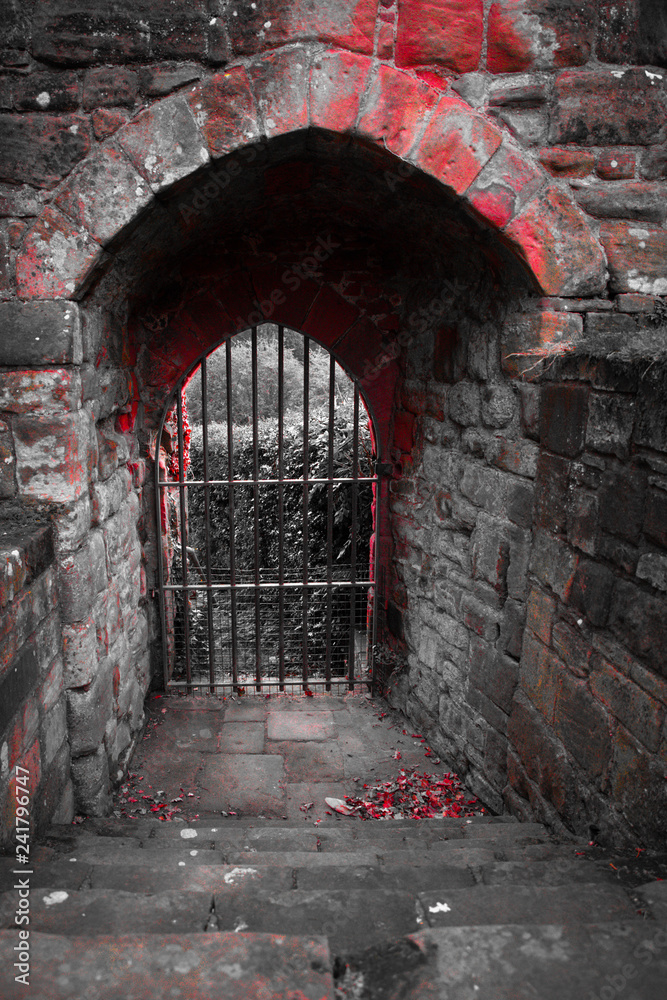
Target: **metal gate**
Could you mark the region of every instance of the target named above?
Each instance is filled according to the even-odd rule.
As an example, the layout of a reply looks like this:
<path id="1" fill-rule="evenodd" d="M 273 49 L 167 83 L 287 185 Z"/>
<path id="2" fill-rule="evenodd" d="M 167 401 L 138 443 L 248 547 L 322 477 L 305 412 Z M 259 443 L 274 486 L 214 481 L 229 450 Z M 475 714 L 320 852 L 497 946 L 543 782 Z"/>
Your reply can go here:
<path id="1" fill-rule="evenodd" d="M 156 442 L 156 504 L 160 538 L 158 569 L 163 641 L 165 687 L 231 692 L 350 689 L 372 682 L 372 654 L 375 641 L 374 584 L 378 563 L 378 546 L 371 543 L 379 493 L 374 446 L 377 436 L 359 387 L 328 352 L 307 337 L 281 326 L 266 324 L 232 338 L 200 360 L 175 389 L 162 419 Z"/>

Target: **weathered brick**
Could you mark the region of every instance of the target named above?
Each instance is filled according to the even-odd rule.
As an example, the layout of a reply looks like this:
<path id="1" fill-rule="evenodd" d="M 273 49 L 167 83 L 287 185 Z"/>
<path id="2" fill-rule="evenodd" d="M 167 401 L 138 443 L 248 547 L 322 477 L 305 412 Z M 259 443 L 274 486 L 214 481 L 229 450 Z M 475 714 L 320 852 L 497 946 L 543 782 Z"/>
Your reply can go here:
<path id="1" fill-rule="evenodd" d="M 106 551 L 101 531 L 95 531 L 90 534 L 85 544 L 78 550 L 61 557 L 59 564 L 59 585 L 61 609 L 64 623 L 80 622 L 89 616 L 96 595 L 106 588 L 107 580 Z"/>
<path id="2" fill-rule="evenodd" d="M 492 4 L 489 11 L 487 68 L 493 73 L 519 72 L 531 69 L 549 69 L 557 67 L 585 65 L 591 53 L 594 34 L 594 0 L 566 0 L 557 4 L 542 0 L 502 0 Z"/>
<path id="3" fill-rule="evenodd" d="M 17 77 L 14 81 L 12 89 L 14 106 L 18 111 L 53 112 L 64 112 L 76 110 L 80 104 L 78 76 L 71 72 L 37 72 L 25 77 Z"/>
<path id="4" fill-rule="evenodd" d="M 477 69 L 481 54 L 483 31 L 483 0 L 426 0 L 418 5 L 408 0 L 398 0 L 398 15 L 396 45 L 396 65 L 403 67 L 430 66 L 437 65 L 457 73 L 467 73 Z"/>
<path id="5" fill-rule="evenodd" d="M 502 132 L 481 116 L 471 111 L 465 103 L 444 96 L 438 104 L 417 150 L 411 157 L 413 163 L 433 176 L 451 191 L 461 194 L 468 188 L 501 145 Z"/>
<path id="6" fill-rule="evenodd" d="M 583 448 L 586 430 L 588 397 L 589 393 L 587 387 L 572 385 L 553 385 L 543 387 L 540 406 L 540 433 L 542 444 L 550 450 L 558 454 L 572 457 L 580 453 Z"/>
<path id="7" fill-rule="evenodd" d="M 286 7 L 278 6 L 271 0 L 256 0 L 255 5 L 238 5 L 227 18 L 227 26 L 234 51 L 238 54 L 246 55 L 254 53 L 267 47 L 272 48 L 291 42 L 316 39 L 339 48 L 372 54 L 377 11 L 377 0 L 360 0 L 352 5 L 346 0 L 330 0 L 314 3 L 307 0 L 298 0 Z"/>
<path id="8" fill-rule="evenodd" d="M 600 525 L 603 529 L 628 541 L 634 543 L 638 541 L 643 523 L 646 482 L 645 473 L 640 469 L 630 467 L 617 470 L 610 470 L 604 474 L 600 492 Z"/>
<path id="9" fill-rule="evenodd" d="M 100 245 L 107 246 L 130 224 L 134 222 L 153 201 L 153 195 L 144 179 L 134 170 L 121 150 L 111 145 L 89 157 L 82 170 L 76 173 L 58 195 L 54 203 L 80 226 L 86 229 Z"/>
<path id="10" fill-rule="evenodd" d="M 568 751 L 582 767 L 586 769 L 591 776 L 598 777 L 604 773 L 610 761 L 612 749 L 608 715 L 588 691 L 584 682 L 573 677 L 568 672 L 563 672 L 557 695 L 554 719 L 554 729 Z"/>
<path id="11" fill-rule="evenodd" d="M 667 549 L 667 493 L 661 490 L 649 489 L 646 498 L 644 529 L 647 538 Z"/>
<path id="12" fill-rule="evenodd" d="M 186 101 L 180 97 L 166 98 L 144 112 L 121 128 L 117 134 L 117 142 L 121 145 L 134 167 L 145 179 L 155 193 L 159 193 L 203 167 L 210 159 L 209 154 Z"/>
<path id="13" fill-rule="evenodd" d="M 580 489 L 573 489 L 568 496 L 567 511 L 567 538 L 571 545 L 590 555 L 594 555 L 596 550 L 596 538 L 599 515 L 598 510 L 598 498 L 596 494 L 592 494 Z"/>
<path id="14" fill-rule="evenodd" d="M 648 582 L 657 590 L 667 591 L 667 556 L 657 553 L 646 553 L 639 558 L 636 572 L 637 578 Z"/>
<path id="15" fill-rule="evenodd" d="M 80 313 L 78 305 L 72 302 L 0 302 L 0 364 L 9 367 L 15 367 L 47 364 L 80 363 L 82 354 Z"/>
<path id="16" fill-rule="evenodd" d="M 551 639 L 554 649 L 560 658 L 574 675 L 580 677 L 586 677 L 589 672 L 589 663 L 592 652 L 591 647 L 585 636 L 563 621 L 558 621 L 554 623 L 551 635 Z"/>
<path id="17" fill-rule="evenodd" d="M 649 145 L 659 139 L 665 112 L 663 89 L 655 86 L 642 69 L 618 71 L 601 70 L 564 72 L 555 81 L 555 105 L 551 120 L 550 141 L 557 144 L 570 143 L 586 146 L 627 145 Z"/>
<path id="18" fill-rule="evenodd" d="M 113 712 L 112 689 L 112 675 L 107 673 L 97 675 L 88 687 L 68 690 L 67 697 L 67 712 L 72 756 L 77 757 L 95 751 L 102 743 L 107 722 Z"/>
<path id="19" fill-rule="evenodd" d="M 621 459 L 628 458 L 634 419 L 632 400 L 628 398 L 609 393 L 598 393 L 592 392 L 589 399 L 589 414 L 586 432 L 586 444 L 594 450 L 607 454 L 614 454 Z"/>
<path id="20" fill-rule="evenodd" d="M 630 181 L 612 186 L 604 185 L 579 189 L 576 193 L 576 201 L 588 214 L 601 219 L 623 219 L 661 223 L 667 218 L 667 208 L 664 197 L 664 190 L 662 184 L 636 181 Z"/>
<path id="21" fill-rule="evenodd" d="M 511 658 L 498 653 L 496 649 L 481 638 L 473 637 L 471 641 L 470 658 L 470 682 L 506 713 L 510 711 L 513 696 L 517 685 L 519 670 L 519 664 Z"/>
<path id="22" fill-rule="evenodd" d="M 261 132 L 256 105 L 246 70 L 242 67 L 233 67 L 228 71 L 214 75 L 205 82 L 192 89 L 187 98 L 198 125 L 212 155 L 218 157 L 226 155 L 239 147 L 258 140 Z M 211 181 L 215 181 L 216 174 L 214 170 Z M 222 176 L 218 182 L 222 186 Z"/>
<path id="23" fill-rule="evenodd" d="M 535 707 L 548 722 L 552 723 L 560 682 L 560 677 L 564 669 L 553 653 L 530 633 L 526 631 L 520 664 L 519 685 Z"/>
<path id="24" fill-rule="evenodd" d="M 629 179 L 635 177 L 636 165 L 636 154 L 633 152 L 623 152 L 606 150 L 599 153 L 596 162 L 596 172 L 598 176 L 605 180 L 614 180 Z"/>
<path id="25" fill-rule="evenodd" d="M 0 130 L 4 139 L 0 148 L 0 180 L 16 183 L 29 183 L 39 187 L 53 188 L 89 152 L 90 144 L 87 119 L 81 115 L 54 116 L 29 114 L 20 116 L 0 115 Z"/>
<path id="26" fill-rule="evenodd" d="M 105 748 L 101 746 L 95 752 L 73 759 L 71 765 L 71 774 L 74 786 L 76 807 L 77 811 L 89 816 L 107 816 L 111 802 L 109 774 L 107 754 Z"/>
<path id="27" fill-rule="evenodd" d="M 602 62 L 655 66 L 665 66 L 667 55 L 665 40 L 667 33 L 667 20 L 664 7 L 659 0 L 625 0 L 621 3 L 610 0 L 602 0 L 599 4 L 599 14 L 597 48 L 597 56 Z"/>
<path id="28" fill-rule="evenodd" d="M 79 372 L 69 367 L 33 371 L 12 371 L 0 372 L 0 411 L 22 415 L 33 414 L 48 417 L 57 417 L 80 408 L 81 402 L 81 382 Z"/>
<path id="29" fill-rule="evenodd" d="M 314 61 L 311 73 L 310 96 L 311 122 L 313 126 L 338 130 L 352 130 L 358 118 L 360 103 L 372 65 L 371 60 L 348 52 L 324 53 Z"/>
<path id="30" fill-rule="evenodd" d="M 409 154 L 423 128 L 424 119 L 438 102 L 438 93 L 421 81 L 416 81 L 406 73 L 398 73 L 389 66 L 380 66 L 377 75 L 371 82 L 369 91 L 358 127 L 360 134 L 382 143 L 394 154 L 405 157 Z"/>
<path id="31" fill-rule="evenodd" d="M 540 452 L 537 463 L 536 492 L 536 520 L 538 525 L 553 534 L 564 534 L 566 530 L 568 510 L 568 499 L 571 462 L 563 457 Z"/>
<path id="32" fill-rule="evenodd" d="M 661 732 L 665 714 L 665 707 L 642 690 L 609 663 L 601 658 L 596 658 L 593 662 L 590 678 L 591 689 L 594 694 L 619 721 L 650 750 L 657 752 L 660 745 Z"/>
<path id="33" fill-rule="evenodd" d="M 667 598 L 661 595 L 649 594 L 632 583 L 618 580 L 615 587 L 609 619 L 609 626 L 615 636 L 637 656 L 645 661 L 657 672 L 667 677 L 667 666 L 664 655 L 665 644 L 667 640 Z"/>
<path id="34" fill-rule="evenodd" d="M 78 65 L 96 62 L 121 62 L 134 59 L 145 59 L 149 58 L 150 30 L 147 17 L 150 5 L 142 0 L 136 0 L 131 9 L 126 5 L 111 6 L 104 0 L 42 0 L 37 8 L 33 25 L 33 53 L 36 58 L 50 63 Z"/>
<path id="35" fill-rule="evenodd" d="M 592 171 L 595 161 L 594 154 L 586 150 L 567 147 L 548 147 L 540 151 L 539 157 L 540 161 L 551 174 L 556 177 L 573 178 L 580 178 L 587 177 Z"/>
<path id="36" fill-rule="evenodd" d="M 664 373 L 659 372 L 653 377 L 647 376 L 641 381 L 636 403 L 637 415 L 633 437 L 637 444 L 663 452 L 667 452 L 667 410 L 666 401 L 667 378 Z"/>
<path id="37" fill-rule="evenodd" d="M 570 593 L 566 599 L 571 606 L 579 610 L 594 627 L 604 627 L 608 621 L 615 579 L 613 573 L 605 566 L 589 560 L 582 560 L 578 565 Z"/>
<path id="38" fill-rule="evenodd" d="M 526 626 L 547 646 L 551 644 L 551 635 L 556 607 L 556 600 L 552 596 L 537 588 L 532 589 L 527 605 L 526 616 Z"/>
<path id="39" fill-rule="evenodd" d="M 608 258 L 612 290 L 619 292 L 637 292 L 658 295 L 667 294 L 667 234 L 662 228 L 648 223 L 644 224 L 625 222 L 606 222 L 601 226 L 600 237 Z"/>
<path id="40" fill-rule="evenodd" d="M 89 431 L 87 415 L 78 412 L 58 418 L 40 419 L 29 417 L 16 417 L 13 422 L 18 487 L 20 494 L 37 499 L 59 503 L 68 503 L 77 499 L 87 487 L 88 473 Z"/>
<path id="41" fill-rule="evenodd" d="M 72 298 L 84 291 L 92 280 L 97 268 L 107 259 L 100 245 L 92 239 L 84 229 L 75 225 L 70 219 L 53 207 L 49 206 L 28 233 L 16 263 L 17 283 L 19 296 L 24 299 L 53 298 Z"/>
<path id="42" fill-rule="evenodd" d="M 567 601 L 571 590 L 579 560 L 579 556 L 568 546 L 558 539 L 540 530 L 535 533 L 535 540 L 530 565 L 530 569 L 540 580 L 554 591 L 563 601 Z"/>

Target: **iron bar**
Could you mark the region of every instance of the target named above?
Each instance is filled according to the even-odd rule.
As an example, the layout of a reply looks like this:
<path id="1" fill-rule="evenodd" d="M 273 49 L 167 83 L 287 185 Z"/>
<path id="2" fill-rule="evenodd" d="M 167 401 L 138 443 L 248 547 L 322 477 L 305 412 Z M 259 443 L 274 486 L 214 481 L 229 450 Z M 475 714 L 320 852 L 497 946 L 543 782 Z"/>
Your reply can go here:
<path id="1" fill-rule="evenodd" d="M 233 479 L 234 470 L 233 465 L 234 448 L 233 439 L 232 367 L 232 359 L 231 340 L 227 339 L 225 346 L 226 402 L 228 458 L 228 474 L 230 482 L 228 489 L 230 577 L 231 597 L 232 665 L 232 679 L 234 684 L 238 684 L 238 623 L 236 599 L 236 564 L 235 541 L 235 503 Z"/>
<path id="2" fill-rule="evenodd" d="M 232 485 L 241 485 L 254 486 L 256 482 L 259 485 L 302 485 L 304 480 L 300 478 L 294 479 L 285 478 L 281 479 L 240 479 L 206 480 L 189 480 L 183 484 L 187 489 L 194 486 L 219 485 L 225 486 Z M 366 477 L 336 477 L 336 483 L 372 483 L 376 482 L 376 476 Z M 308 478 L 310 486 L 329 483 L 329 478 Z M 166 480 L 160 480 L 158 485 L 175 487 L 174 481 Z"/>
<path id="3" fill-rule="evenodd" d="M 177 412 L 178 454 L 179 480 L 181 555 L 182 577 L 184 582 L 183 595 L 183 612 L 184 648 L 187 683 L 191 682 L 191 666 L 189 604 L 188 571 L 187 532 L 187 519 L 185 490 L 183 486 L 185 477 L 184 462 L 184 445 L 182 399 L 182 388 L 176 394 Z"/>
<path id="4" fill-rule="evenodd" d="M 332 623 L 332 591 L 331 586 L 333 574 L 333 489 L 334 467 L 334 431 L 336 362 L 331 354 L 329 374 L 328 446 L 327 467 L 329 481 L 327 485 L 327 539 L 326 543 L 327 561 L 327 581 L 329 585 L 327 594 L 326 631 L 326 656 L 325 671 L 326 681 L 330 686 L 331 676 L 331 645 Z"/>
<path id="5" fill-rule="evenodd" d="M 273 582 L 247 583 L 210 584 L 210 589 L 223 591 L 265 589 L 286 590 L 291 589 L 295 590 L 304 588 L 304 582 L 287 582 L 281 583 Z M 372 586 L 373 581 L 369 579 L 355 581 L 333 580 L 333 586 L 337 588 L 359 588 L 363 586 Z M 181 585 L 164 584 L 165 591 L 184 591 L 186 587 L 190 591 L 205 591 L 209 589 L 207 584 L 197 585 L 193 584 Z M 331 586 L 327 581 L 320 581 L 308 580 L 305 586 L 309 588 L 322 589 Z"/>
<path id="6" fill-rule="evenodd" d="M 280 690 L 284 690 L 285 670 L 284 601 L 284 594 L 283 590 L 285 569 L 284 562 L 284 487 L 283 483 L 284 467 L 284 333 L 284 327 L 280 324 L 278 334 L 278 483 L 278 575 L 280 588 L 279 593 L 279 666 Z"/>
<path id="7" fill-rule="evenodd" d="M 251 334 L 252 356 L 251 366 L 252 384 L 252 427 L 253 449 L 253 502 L 254 560 L 255 582 L 258 586 L 260 579 L 259 509 L 259 487 L 258 428 L 258 374 L 257 343 L 257 327 L 253 325 Z M 255 678 L 257 691 L 261 690 L 261 623 L 259 593 L 259 587 L 255 588 Z"/>
<path id="8" fill-rule="evenodd" d="M 209 665 L 209 674 L 212 686 L 215 681 L 215 638 L 213 612 L 213 600 L 211 566 L 210 509 L 210 486 L 208 482 L 208 406 L 207 359 L 203 357 L 200 370 L 201 380 L 202 421 L 203 470 L 205 484 L 204 491 L 205 525 L 206 574 L 207 596 L 208 651 Z"/>
<path id="9" fill-rule="evenodd" d="M 305 336 L 304 342 L 303 377 L 303 503 L 302 526 L 303 561 L 302 624 L 302 674 L 304 687 L 308 686 L 308 595 L 307 591 L 309 562 L 309 541 L 308 518 L 309 494 L 308 478 L 309 468 L 309 410 L 310 340 Z"/>
<path id="10" fill-rule="evenodd" d="M 354 391 L 353 443 L 353 478 L 351 504 L 352 509 L 351 516 L 352 531 L 351 536 L 350 571 L 351 575 L 350 604 L 350 623 L 348 663 L 348 676 L 351 691 L 353 689 L 355 672 L 356 634 L 356 571 L 357 547 L 358 495 L 358 471 L 359 401 L 359 389 L 355 382 Z"/>

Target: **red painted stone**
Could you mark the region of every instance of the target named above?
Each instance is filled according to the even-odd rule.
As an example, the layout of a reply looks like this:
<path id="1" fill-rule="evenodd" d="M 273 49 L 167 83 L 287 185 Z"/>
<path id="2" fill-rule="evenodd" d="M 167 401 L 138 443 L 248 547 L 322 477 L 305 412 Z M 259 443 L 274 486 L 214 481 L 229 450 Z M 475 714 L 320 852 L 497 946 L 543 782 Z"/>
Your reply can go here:
<path id="1" fill-rule="evenodd" d="M 612 290 L 622 292 L 635 292 L 657 295 L 667 295 L 667 232 L 661 227 L 642 222 L 619 222 L 602 223 L 600 237 L 608 258 Z"/>
<path id="2" fill-rule="evenodd" d="M 256 267 L 252 269 L 252 281 L 258 303 L 273 303 L 273 311 L 270 318 L 276 321 L 300 330 L 320 289 L 316 282 L 306 277 L 304 271 L 293 267 L 277 268 L 273 265 L 265 267 Z"/>
<path id="3" fill-rule="evenodd" d="M 509 317 L 504 326 L 501 342 L 501 353 L 503 369 L 511 375 L 518 375 L 527 370 L 535 372 L 538 360 L 555 350 L 565 353 L 574 346 L 581 337 L 583 328 L 583 322 L 580 316 L 562 312 L 538 312 Z"/>
<path id="4" fill-rule="evenodd" d="M 502 133 L 481 116 L 471 111 L 467 104 L 449 97 L 442 97 L 416 153 L 410 159 L 457 194 L 462 194 L 467 189 L 499 147 L 502 140 Z"/>
<path id="5" fill-rule="evenodd" d="M 95 271 L 105 261 L 106 256 L 100 245 L 91 238 L 87 232 L 54 208 L 48 206 L 27 235 L 16 263 L 18 294 L 23 299 L 73 298 L 79 295 L 85 290 Z"/>
<path id="6" fill-rule="evenodd" d="M 360 101 L 363 94 L 372 63 L 368 58 L 345 52 L 325 53 L 315 60 L 311 73 L 310 89 L 311 125 L 339 132 L 351 131 L 355 125 L 359 112 Z"/>
<path id="7" fill-rule="evenodd" d="M 359 120 L 358 133 L 377 142 L 384 142 L 387 149 L 398 156 L 407 156 L 415 144 L 426 118 L 437 102 L 439 95 L 432 88 L 404 73 L 397 73 L 393 68 L 381 65 L 371 84 L 367 98 L 367 109 Z"/>
<path id="8" fill-rule="evenodd" d="M 136 220 L 153 199 L 153 194 L 144 179 L 135 171 L 125 155 L 119 148 L 109 146 L 89 157 L 82 169 L 70 178 L 54 203 L 78 225 L 86 229 L 97 242 L 104 246 L 112 242 L 124 228 Z"/>
<path id="9" fill-rule="evenodd" d="M 372 55 L 378 0 L 295 0 L 288 4 L 277 4 L 272 0 L 257 0 L 254 4 L 239 4 L 228 8 L 226 21 L 234 52 L 244 55 L 302 40 L 317 40 L 337 47 Z"/>
<path id="10" fill-rule="evenodd" d="M 466 192 L 466 200 L 485 221 L 495 228 L 503 228 L 520 211 L 523 206 L 534 197 L 545 182 L 544 174 L 528 159 L 519 150 L 515 149 L 505 140 L 498 150 L 481 171 Z"/>
<path id="11" fill-rule="evenodd" d="M 320 290 L 311 307 L 302 327 L 302 332 L 315 338 L 326 347 L 336 345 L 339 354 L 346 360 L 342 341 L 347 332 L 360 316 L 357 307 L 346 301 L 331 288 L 324 286 Z"/>
<path id="12" fill-rule="evenodd" d="M 128 113 L 114 109 L 102 109 L 93 111 L 91 116 L 91 120 L 95 137 L 98 141 L 102 141 L 112 135 L 128 121 Z"/>
<path id="13" fill-rule="evenodd" d="M 88 462 L 90 442 L 88 418 L 82 411 L 57 418 L 41 419 L 31 416 L 14 418 L 13 426 L 16 456 L 17 481 L 21 495 L 44 501 L 66 503 L 77 499 L 88 486 Z"/>
<path id="14" fill-rule="evenodd" d="M 185 326 L 189 328 L 193 327 L 196 334 L 203 347 L 212 346 L 234 331 L 235 327 L 233 322 L 217 298 L 209 292 L 204 293 L 188 300 L 187 304 L 179 315 L 178 321 L 179 327 Z"/>
<path id="15" fill-rule="evenodd" d="M 529 203 L 504 231 L 517 255 L 525 262 L 545 295 L 586 296 L 601 292 L 605 286 L 605 260 L 601 249 L 588 227 L 585 216 L 573 203 L 568 196 L 555 187 L 549 187 L 540 196 Z"/>
<path id="16" fill-rule="evenodd" d="M 540 150 L 539 157 L 540 161 L 553 176 L 571 178 L 582 178 L 587 176 L 592 172 L 595 161 L 595 157 L 593 153 L 583 150 L 568 148 L 548 147 Z"/>
<path id="17" fill-rule="evenodd" d="M 145 178 L 156 193 L 162 191 L 196 171 L 209 162 L 209 154 L 186 101 L 180 97 L 172 97 L 158 103 L 131 121 L 118 132 L 117 140 L 138 172 Z"/>
<path id="18" fill-rule="evenodd" d="M 636 154 L 632 152 L 617 152 L 612 150 L 602 152 L 598 155 L 596 163 L 596 172 L 601 179 L 610 180 L 629 179 L 635 177 L 636 163 Z"/>
<path id="19" fill-rule="evenodd" d="M 398 0 L 398 18 L 396 48 L 396 66 L 407 67 L 440 65 L 456 73 L 465 73 L 477 70 L 481 54 L 483 35 L 483 0 L 422 0 L 418 4 L 412 0 Z"/>
<path id="20" fill-rule="evenodd" d="M 393 440 L 395 446 L 403 453 L 410 454 L 414 443 L 415 419 L 413 414 L 402 411 L 398 411 L 395 416 L 394 421 Z"/>
<path id="21" fill-rule="evenodd" d="M 79 89 L 79 81 L 76 72 L 34 72 L 27 76 L 14 78 L 12 89 L 14 107 L 19 111 L 52 112 L 74 111 L 80 106 Z"/>
<path id="22" fill-rule="evenodd" d="M 545 0 L 502 0 L 492 4 L 489 12 L 487 69 L 493 73 L 518 72 L 534 69 L 585 65 L 590 57 L 594 35 L 595 0 L 562 0 L 558 4 Z"/>
<path id="23" fill-rule="evenodd" d="M 236 67 L 215 75 L 205 82 L 193 88 L 186 98 L 213 157 L 223 156 L 258 139 L 260 134 L 257 111 L 246 70 L 242 67 Z"/>
<path id="24" fill-rule="evenodd" d="M 641 69 L 615 70 L 601 69 L 593 71 L 565 72 L 556 78 L 554 90 L 555 105 L 552 112 L 549 141 L 554 144 L 574 143 L 584 146 L 629 145 L 649 145 L 659 140 L 663 128 L 665 115 L 664 91 L 661 80 Z"/>
<path id="25" fill-rule="evenodd" d="M 667 11 L 661 0 L 599 0 L 597 59 L 606 63 L 658 66 L 666 67 L 667 62 L 667 50 L 664 42 L 667 37 Z"/>
<path id="26" fill-rule="evenodd" d="M 123 106 L 133 107 L 137 97 L 138 83 L 138 77 L 136 72 L 123 68 L 100 67 L 89 70 L 85 73 L 83 92 L 83 107 L 89 109 Z"/>
<path id="27" fill-rule="evenodd" d="M 263 132 L 270 137 L 308 127 L 308 118 L 309 54 L 306 49 L 298 48 L 284 52 L 267 54 L 260 61 L 251 63 L 248 69 L 256 96 L 263 124 Z"/>
<path id="28" fill-rule="evenodd" d="M 211 289 L 212 293 L 220 302 L 232 320 L 235 330 L 239 332 L 264 321 L 264 317 L 257 304 L 257 297 L 250 278 L 247 272 L 242 270 L 234 270 L 225 274 L 214 282 Z"/>
<path id="29" fill-rule="evenodd" d="M 0 146 L 0 180 L 18 184 L 27 183 L 42 187 L 53 187 L 79 162 L 86 156 L 90 148 L 87 119 L 82 115 L 54 116 L 37 114 L 17 116 L 0 115 L 0 128 L 2 135 Z"/>

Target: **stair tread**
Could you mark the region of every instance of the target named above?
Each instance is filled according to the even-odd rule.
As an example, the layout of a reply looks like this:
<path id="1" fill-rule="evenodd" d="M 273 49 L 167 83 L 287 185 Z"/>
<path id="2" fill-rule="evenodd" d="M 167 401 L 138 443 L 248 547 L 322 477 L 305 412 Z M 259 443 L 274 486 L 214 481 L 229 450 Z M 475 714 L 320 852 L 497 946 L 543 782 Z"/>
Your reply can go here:
<path id="1" fill-rule="evenodd" d="M 367 951 L 349 959 L 351 975 L 369 986 L 368 996 L 374 999 L 399 996 L 404 1000 L 450 1000 L 455 997 L 483 1000 L 517 1000 L 536 996 L 543 1000 L 565 1000 L 612 995 L 635 1000 L 658 1000 L 663 997 L 667 968 L 667 923 L 637 921 L 596 924 L 525 924 L 431 928 Z M 338 982 L 340 997 L 354 997 L 354 991 L 345 991 L 345 980 Z"/>
<path id="2" fill-rule="evenodd" d="M 299 996 L 320 1000 L 334 1000 L 330 955 L 326 939 L 319 937 L 291 937 L 282 935 L 233 933 L 160 935 L 152 934 L 74 938 L 33 932 L 30 936 L 30 987 L 14 981 L 16 933 L 4 930 L 0 935 L 0 955 L 3 961 L 0 976 L 0 993 L 5 1000 L 28 996 L 33 1000 L 69 1000 L 87 996 L 88 987 L 94 986 L 96 1000 L 162 1000 L 167 996 L 180 996 L 200 1000 L 245 1000 L 249 997 L 268 997 L 285 1000 Z"/>

